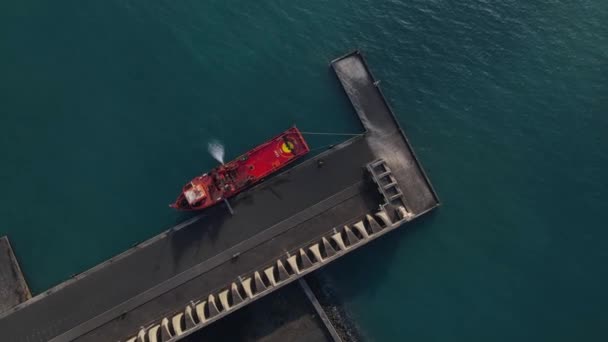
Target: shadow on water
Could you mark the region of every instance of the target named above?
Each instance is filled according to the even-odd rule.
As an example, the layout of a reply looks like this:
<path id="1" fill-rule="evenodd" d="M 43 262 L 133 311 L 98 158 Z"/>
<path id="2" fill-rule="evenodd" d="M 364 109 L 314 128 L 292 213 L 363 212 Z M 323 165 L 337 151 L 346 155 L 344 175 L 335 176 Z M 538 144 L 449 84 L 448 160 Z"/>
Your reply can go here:
<path id="1" fill-rule="evenodd" d="M 357 328 L 356 321 L 349 312 L 344 304 L 350 302 L 359 297 L 372 297 L 373 293 L 384 283 L 391 272 L 395 272 L 394 269 L 382 264 L 395 260 L 397 251 L 414 235 L 432 225 L 438 214 L 436 209 L 411 222 L 405 224 L 389 234 L 380 238 L 369 245 L 356 251 L 352 254 L 340 259 L 323 269 L 312 274 L 309 281 L 325 310 L 329 313 L 333 313 L 332 320 L 337 320 L 336 324 L 344 331 L 355 340 L 365 339 L 361 331 Z M 348 283 L 343 282 L 348 278 Z M 396 297 L 400 294 L 392 294 Z"/>
<path id="2" fill-rule="evenodd" d="M 343 258 L 332 265 L 326 270 L 330 273 L 334 273 L 340 275 L 352 274 L 358 278 L 364 276 L 366 281 L 356 286 L 352 286 L 341 288 L 340 297 L 347 301 L 357 296 L 374 292 L 380 284 L 384 283 L 389 274 L 396 270 L 382 265 L 384 263 L 392 263 L 398 250 L 410 241 L 412 237 L 433 224 L 439 214 L 437 209 L 420 217 L 409 223 L 406 223 L 395 230 L 373 242 L 365 248 L 356 251 L 349 257 Z"/>
<path id="3" fill-rule="evenodd" d="M 274 293 L 259 300 L 243 308 L 188 337 L 183 341 L 307 341 L 330 341 L 324 336 L 325 331 L 312 306 L 297 283 L 292 283 Z"/>

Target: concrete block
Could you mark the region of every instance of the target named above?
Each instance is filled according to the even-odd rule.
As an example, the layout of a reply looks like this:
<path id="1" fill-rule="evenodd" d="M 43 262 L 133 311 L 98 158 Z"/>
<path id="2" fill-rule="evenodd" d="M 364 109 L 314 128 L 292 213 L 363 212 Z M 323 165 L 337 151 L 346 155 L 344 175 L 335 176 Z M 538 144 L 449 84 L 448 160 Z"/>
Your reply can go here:
<path id="1" fill-rule="evenodd" d="M 148 341 L 151 342 L 160 342 L 161 340 L 160 325 L 156 325 L 148 329 Z"/>
<path id="2" fill-rule="evenodd" d="M 173 335 L 170 330 L 169 323 L 169 321 L 166 317 L 162 319 L 161 324 L 161 340 L 163 341 L 167 341 L 173 337 Z"/>
<path id="3" fill-rule="evenodd" d="M 371 215 L 367 214 L 366 217 L 367 220 L 373 233 L 377 233 L 381 231 L 382 229 L 382 228 L 379 224 Z"/>
<path id="4" fill-rule="evenodd" d="M 297 264 L 297 257 L 294 255 L 287 258 L 287 261 L 291 268 L 296 274 L 300 274 L 301 272 L 298 265 Z"/>
<path id="5" fill-rule="evenodd" d="M 412 219 L 415 216 L 410 212 L 405 208 L 406 207 L 400 206 L 396 209 L 398 217 L 401 219 L 408 220 L 408 221 Z"/>
<path id="6" fill-rule="evenodd" d="M 353 228 L 357 230 L 363 237 L 365 239 L 369 238 L 369 235 L 364 225 L 363 221 L 357 221 L 353 226 Z"/>
<path id="7" fill-rule="evenodd" d="M 182 319 L 184 315 L 183 313 L 179 313 L 173 317 L 171 322 L 176 336 L 183 334 L 184 330 L 182 330 L 186 327 L 183 327 L 182 323 Z"/>
<path id="8" fill-rule="evenodd" d="M 222 291 L 218 294 L 218 297 L 222 306 L 224 309 L 226 311 L 230 309 L 230 305 L 228 300 L 228 296 L 229 290 L 227 289 Z"/>
<path id="9" fill-rule="evenodd" d="M 0 236 L 0 313 L 9 310 L 19 304 L 22 303 L 31 298 L 31 294 L 20 267 L 7 236 Z M 2 340 L 10 340 L 11 336 L 3 336 Z"/>
<path id="10" fill-rule="evenodd" d="M 306 269 L 312 266 L 313 264 L 306 253 L 303 249 L 300 249 L 299 252 L 300 258 L 302 262 L 302 268 L 305 269 Z"/>
<path id="11" fill-rule="evenodd" d="M 346 236 L 349 242 L 349 245 L 354 245 L 359 242 L 359 238 L 355 236 L 355 235 L 352 231 L 348 226 L 344 226 L 344 230 L 346 234 Z"/>
<path id="12" fill-rule="evenodd" d="M 375 215 L 379 218 L 381 219 L 385 226 L 389 228 L 392 226 L 392 222 L 390 218 L 388 217 L 387 213 L 383 210 L 378 212 Z"/>
<path id="13" fill-rule="evenodd" d="M 245 292 L 248 298 L 253 298 L 254 296 L 251 285 L 251 278 L 245 278 L 245 279 L 241 281 L 241 285 L 242 285 Z"/>
<path id="14" fill-rule="evenodd" d="M 331 237 L 336 243 L 340 249 L 341 250 L 346 250 L 347 248 L 342 238 L 341 233 L 340 234 L 339 232 L 331 236 Z"/>
<path id="15" fill-rule="evenodd" d="M 137 338 L 138 342 L 147 342 L 146 339 L 146 330 L 145 328 L 141 328 L 138 333 L 138 334 Z"/>
<path id="16" fill-rule="evenodd" d="M 216 304 L 215 297 L 212 293 L 208 298 L 207 303 L 209 310 L 209 318 L 211 318 L 219 314 L 220 312 Z"/>
<path id="17" fill-rule="evenodd" d="M 277 266 L 279 277 L 279 281 L 283 281 L 288 279 L 290 276 L 283 264 L 281 260 L 278 260 L 277 262 Z"/>
<path id="18" fill-rule="evenodd" d="M 256 289 L 256 294 L 260 292 L 264 291 L 267 289 L 259 273 L 259 272 L 256 271 L 254 274 L 254 278 Z"/>
<path id="19" fill-rule="evenodd" d="M 334 256 L 336 253 L 335 249 L 333 248 L 327 239 L 328 238 L 323 237 L 322 240 L 325 251 L 327 258 Z"/>
<path id="20" fill-rule="evenodd" d="M 203 302 L 196 305 L 195 307 L 195 311 L 197 315 L 200 322 L 202 323 L 206 323 L 209 318 L 205 314 L 205 308 L 208 302 L 204 301 Z"/>
<path id="21" fill-rule="evenodd" d="M 188 330 L 196 326 L 197 323 L 196 322 L 194 315 L 196 313 L 194 313 L 191 305 L 187 305 L 185 311 L 186 318 L 185 320 L 186 330 Z"/>
<path id="22" fill-rule="evenodd" d="M 270 267 L 265 269 L 264 272 L 267 278 L 272 286 L 275 286 L 277 282 L 276 281 L 274 275 L 274 266 L 270 266 Z"/>
<path id="23" fill-rule="evenodd" d="M 237 284 L 233 282 L 231 285 L 231 294 L 233 301 L 234 305 L 237 305 L 243 302 L 244 300 L 241 295 L 238 289 L 238 285 Z"/>
<path id="24" fill-rule="evenodd" d="M 316 243 L 309 247 L 309 249 L 313 254 L 317 261 L 323 261 L 323 258 L 321 254 L 320 249 L 319 243 Z"/>

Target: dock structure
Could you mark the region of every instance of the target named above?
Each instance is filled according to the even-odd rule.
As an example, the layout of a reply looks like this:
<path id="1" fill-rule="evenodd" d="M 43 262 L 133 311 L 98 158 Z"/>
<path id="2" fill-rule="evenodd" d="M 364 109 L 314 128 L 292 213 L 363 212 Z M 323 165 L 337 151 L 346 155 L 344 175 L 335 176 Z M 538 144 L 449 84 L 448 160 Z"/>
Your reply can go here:
<path id="1" fill-rule="evenodd" d="M 2 340 L 15 341 L 176 341 L 253 302 L 389 232 L 438 206 L 439 200 L 361 54 L 356 51 L 330 62 L 366 132 L 344 142 L 244 192 L 231 201 L 234 216 L 220 205 L 129 250 L 5 312 L 0 314 L 0 329 Z"/>

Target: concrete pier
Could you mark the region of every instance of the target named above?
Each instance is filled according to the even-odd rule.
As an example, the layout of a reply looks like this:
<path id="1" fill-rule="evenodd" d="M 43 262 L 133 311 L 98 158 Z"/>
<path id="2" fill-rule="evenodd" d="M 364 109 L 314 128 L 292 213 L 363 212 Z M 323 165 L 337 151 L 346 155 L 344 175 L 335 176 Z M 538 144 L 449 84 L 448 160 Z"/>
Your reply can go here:
<path id="1" fill-rule="evenodd" d="M 236 197 L 232 202 L 235 214 L 231 215 L 221 206 L 212 208 L 195 218 L 145 242 L 106 262 L 0 315 L 0 330 L 4 341 L 174 341 L 187 336 L 387 233 L 438 206 L 438 199 L 361 54 L 355 52 L 334 60 L 331 64 L 365 129 L 365 134 L 349 140 L 276 176 Z"/>

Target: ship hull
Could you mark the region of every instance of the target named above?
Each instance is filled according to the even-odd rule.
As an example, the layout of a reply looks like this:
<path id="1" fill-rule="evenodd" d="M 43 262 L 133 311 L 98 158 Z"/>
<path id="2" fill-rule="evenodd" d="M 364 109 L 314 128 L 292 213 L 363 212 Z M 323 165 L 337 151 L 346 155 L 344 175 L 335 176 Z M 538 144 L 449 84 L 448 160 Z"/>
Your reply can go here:
<path id="1" fill-rule="evenodd" d="M 232 197 L 256 184 L 307 154 L 310 150 L 300 131 L 296 127 L 292 127 L 279 135 L 247 152 L 230 162 L 223 164 L 200 176 L 194 178 L 183 187 L 181 193 L 171 207 L 180 210 L 202 210 Z"/>

